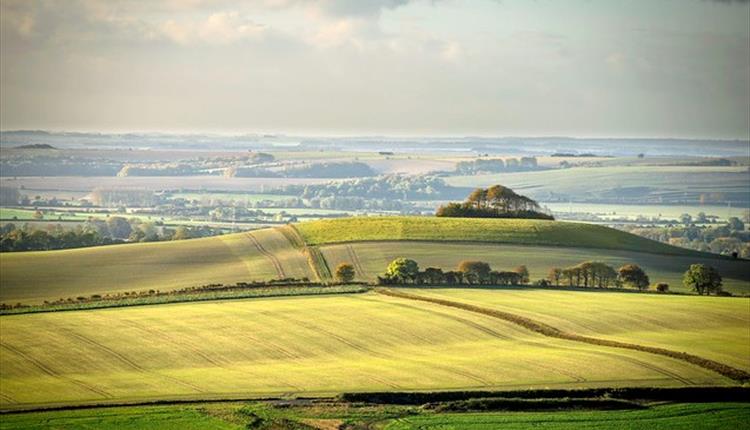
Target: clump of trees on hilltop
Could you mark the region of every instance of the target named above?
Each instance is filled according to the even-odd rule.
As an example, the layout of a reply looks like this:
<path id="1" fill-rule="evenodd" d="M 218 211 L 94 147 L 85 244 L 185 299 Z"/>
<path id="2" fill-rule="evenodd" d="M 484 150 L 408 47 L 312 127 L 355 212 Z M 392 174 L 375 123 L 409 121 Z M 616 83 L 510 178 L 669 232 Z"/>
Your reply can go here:
<path id="1" fill-rule="evenodd" d="M 463 203 L 457 203 L 453 202 L 439 207 L 436 212 L 436 216 L 441 217 L 497 218 L 520 218 L 554 220 L 553 216 L 543 212 L 541 206 L 531 198 L 516 193 L 511 189 L 498 184 L 487 189 L 478 188 L 471 193 Z"/>

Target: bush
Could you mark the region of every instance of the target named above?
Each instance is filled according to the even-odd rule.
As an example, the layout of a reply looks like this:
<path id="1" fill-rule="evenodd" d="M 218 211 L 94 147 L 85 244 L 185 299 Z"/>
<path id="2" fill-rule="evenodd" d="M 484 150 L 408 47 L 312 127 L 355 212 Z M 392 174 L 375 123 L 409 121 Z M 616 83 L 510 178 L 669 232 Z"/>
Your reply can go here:
<path id="1" fill-rule="evenodd" d="M 657 292 L 664 293 L 668 292 L 669 290 L 669 285 L 666 283 L 665 283 L 661 282 L 663 283 L 658 283 L 655 288 Z"/>
<path id="2" fill-rule="evenodd" d="M 335 272 L 335 276 L 338 281 L 344 283 L 350 282 L 354 279 L 355 275 L 355 269 L 351 264 L 347 263 L 341 263 L 336 267 Z"/>

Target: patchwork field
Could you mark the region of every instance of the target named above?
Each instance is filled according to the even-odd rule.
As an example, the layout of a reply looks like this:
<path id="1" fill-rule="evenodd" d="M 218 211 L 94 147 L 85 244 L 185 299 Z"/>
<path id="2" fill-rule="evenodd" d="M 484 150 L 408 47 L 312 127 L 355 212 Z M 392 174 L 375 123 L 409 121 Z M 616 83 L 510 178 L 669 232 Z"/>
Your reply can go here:
<path id="1" fill-rule="evenodd" d="M 683 361 L 650 353 L 551 338 L 506 321 L 473 312 L 371 292 L 367 294 L 226 301 L 9 316 L 0 316 L 0 404 L 2 408 L 74 403 L 100 403 L 162 399 L 223 398 L 300 395 L 330 395 L 344 391 L 397 390 L 502 389 L 558 387 L 724 385 L 736 382 L 715 372 Z M 651 340 L 674 337 L 673 343 L 692 353 L 709 353 L 725 362 L 744 366 L 745 353 L 740 344 L 746 341 L 747 299 L 641 296 L 641 300 L 659 300 L 658 314 L 641 302 L 628 302 L 628 293 L 571 294 L 570 304 L 556 312 L 549 299 L 529 291 L 518 291 L 519 302 L 526 300 L 533 312 L 564 320 L 595 307 L 629 313 L 627 318 L 606 320 L 588 330 L 625 339 L 638 339 L 645 328 L 640 319 L 648 319 L 651 328 L 662 328 Z M 679 312 L 701 321 L 711 319 L 713 328 L 730 344 L 720 350 L 720 344 L 693 345 L 688 341 L 699 333 L 700 323 L 682 324 L 684 320 L 672 321 Z M 492 305 L 509 292 L 421 290 L 417 294 L 444 294 Z"/>
<path id="2" fill-rule="evenodd" d="M 724 201 L 732 201 L 747 207 L 748 201 L 747 185 L 750 178 L 747 166 L 651 166 L 635 165 L 628 166 L 586 167 L 530 172 L 447 177 L 446 182 L 453 186 L 484 187 L 500 183 L 530 197 L 544 201 L 557 196 L 565 200 L 584 201 L 615 199 L 626 199 L 633 203 L 681 203 L 688 199 L 698 201 L 700 194 L 721 193 Z"/>

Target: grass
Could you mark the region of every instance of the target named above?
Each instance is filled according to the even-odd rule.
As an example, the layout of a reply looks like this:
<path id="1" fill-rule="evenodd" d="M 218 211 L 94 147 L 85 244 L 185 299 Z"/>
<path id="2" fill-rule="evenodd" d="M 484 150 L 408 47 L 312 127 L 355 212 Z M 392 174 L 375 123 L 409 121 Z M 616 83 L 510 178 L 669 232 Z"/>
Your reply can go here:
<path id="1" fill-rule="evenodd" d="M 417 260 L 423 267 L 436 266 L 452 270 L 460 260 L 469 258 L 487 261 L 496 269 L 508 269 L 523 264 L 528 266 L 533 278 L 543 278 L 551 266 L 565 267 L 589 259 L 603 260 L 615 266 L 632 262 L 643 265 L 654 282 L 667 281 L 673 290 L 680 290 L 682 274 L 691 263 L 702 262 L 717 267 L 725 279 L 725 289 L 737 293 L 750 293 L 750 263 L 674 247 L 601 226 L 585 224 L 528 220 L 505 220 L 420 217 L 359 217 L 334 220 L 325 220 L 296 224 L 307 245 L 317 245 L 331 270 L 341 262 L 354 262 L 358 280 L 373 281 L 395 257 L 407 257 Z M 128 244 L 56 251 L 0 253 L 0 302 L 31 304 L 79 296 L 153 289 L 162 291 L 214 283 L 230 284 L 290 277 L 316 279 L 316 274 L 298 240 L 291 241 L 283 229 L 264 229 L 251 232 L 180 241 Z M 324 268 L 321 259 L 316 259 L 314 267 Z M 351 242 L 336 245 L 330 242 Z"/>
<path id="2" fill-rule="evenodd" d="M 746 260 L 734 260 L 722 258 L 664 255 L 630 251 L 552 246 L 533 246 L 506 244 L 452 243 L 437 243 L 403 241 L 361 242 L 327 245 L 320 247 L 330 267 L 335 267 L 340 263 L 357 261 L 357 280 L 372 280 L 383 273 L 389 262 L 398 257 L 408 257 L 418 262 L 421 267 L 439 267 L 445 270 L 454 270 L 461 260 L 474 260 L 487 261 L 495 270 L 510 270 L 520 265 L 527 265 L 532 279 L 545 278 L 551 267 L 566 267 L 588 260 L 604 261 L 616 268 L 628 263 L 635 263 L 644 268 L 653 283 L 666 281 L 673 291 L 689 292 L 682 286 L 682 276 L 690 264 L 701 262 L 716 267 L 724 278 L 724 289 L 737 294 L 750 294 L 750 263 Z"/>
<path id="3" fill-rule="evenodd" d="M 247 233 L 178 241 L 117 245 L 54 251 L 0 253 L 0 303 L 37 303 L 48 300 L 97 294 L 154 289 L 160 291 L 217 283 L 230 284 L 279 278 L 275 263 L 258 249 Z M 315 279 L 301 251 L 294 248 L 282 234 L 274 229 L 255 230 L 252 234 L 277 261 L 285 277 Z"/>
<path id="4" fill-rule="evenodd" d="M 679 248 L 599 225 L 553 221 L 517 219 L 484 219 L 417 217 L 354 217 L 341 219 L 321 220 L 298 224 L 297 228 L 307 243 L 317 245 L 346 242 L 410 240 L 464 242 L 481 242 L 511 244 L 576 247 L 633 251 L 677 255 L 700 255 L 694 251 Z"/>
<path id="5" fill-rule="evenodd" d="M 0 430 L 21 429 L 89 429 L 148 430 L 199 430 L 209 428 L 219 430 L 238 430 L 242 427 L 203 413 L 195 406 L 170 406 L 161 406 L 131 407 L 123 408 L 107 408 L 33 413 L 3 416 L 0 420 Z"/>
<path id="6" fill-rule="evenodd" d="M 603 294 L 610 297 L 602 298 L 602 293 L 537 290 L 508 290 L 500 292 L 491 290 L 436 289 L 419 291 L 420 295 L 471 304 L 524 316 L 568 332 L 623 342 L 630 342 L 680 351 L 684 351 L 750 371 L 750 299 L 729 299 L 702 297 L 647 295 L 616 293 Z M 544 302 L 555 306 L 541 306 Z"/>
<path id="7" fill-rule="evenodd" d="M 706 404 L 675 404 L 661 405 L 645 410 L 619 411 L 570 411 L 523 413 L 519 412 L 451 414 L 423 414 L 398 419 L 383 428 L 388 430 L 436 429 L 487 430 L 500 428 L 508 430 L 533 428 L 537 429 L 562 430 L 597 429 L 604 428 L 618 430 L 645 428 L 657 430 L 712 429 L 743 428 L 750 419 L 750 409 L 747 404 L 731 403 L 708 403 Z"/>
<path id="8" fill-rule="evenodd" d="M 446 429 L 477 430 L 502 428 L 515 429 L 537 428 L 554 430 L 611 428 L 616 429 L 648 428 L 661 430 L 742 428 L 750 418 L 750 409 L 746 403 L 721 402 L 692 404 L 682 403 L 653 405 L 647 409 L 619 410 L 565 410 L 545 412 L 436 413 L 411 407 L 327 403 L 284 406 L 259 403 L 231 403 L 125 407 L 41 412 L 7 415 L 0 421 L 0 429 L 77 429 L 81 428 L 166 430 L 177 429 L 225 429 L 300 428 L 300 424 L 311 426 L 301 428 L 336 429 L 343 425 L 358 426 L 353 428 L 381 428 L 387 430 Z"/>
<path id="9" fill-rule="evenodd" d="M 732 381 L 716 373 L 679 360 L 648 353 L 550 338 L 496 318 L 434 304 L 368 293 L 354 295 L 312 296 L 177 304 L 68 312 L 1 316 L 0 408 L 9 409 L 33 405 L 84 404 L 165 399 L 212 399 L 299 395 L 310 396 L 359 391 L 502 389 L 561 387 L 729 385 Z M 695 327 L 670 326 L 670 316 L 681 311 L 698 321 L 715 314 L 705 303 L 741 300 L 716 298 L 683 303 L 680 296 L 659 297 L 662 312 L 649 316 L 676 338 L 694 335 Z M 726 333 L 736 330 L 738 316 L 728 314 L 714 324 L 727 326 Z M 621 299 L 616 294 L 598 294 L 598 306 L 604 308 Z M 554 309 L 547 300 L 537 300 L 538 310 Z M 724 357 L 743 352 L 734 346 L 727 346 Z M 643 329 L 636 324 L 631 324 L 634 333 Z M 707 346 L 689 347 L 688 353 Z M 740 332 L 735 342 L 744 340 Z M 634 304 L 629 312 L 639 311 Z"/>

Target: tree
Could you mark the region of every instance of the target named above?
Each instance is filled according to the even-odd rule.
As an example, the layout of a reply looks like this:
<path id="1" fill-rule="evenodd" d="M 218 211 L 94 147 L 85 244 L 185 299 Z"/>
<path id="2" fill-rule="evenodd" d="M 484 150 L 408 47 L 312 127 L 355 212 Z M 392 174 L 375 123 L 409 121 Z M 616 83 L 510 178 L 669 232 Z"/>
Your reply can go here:
<path id="1" fill-rule="evenodd" d="M 559 286 L 560 284 L 560 279 L 562 278 L 563 274 L 563 273 L 562 269 L 556 267 L 552 267 L 548 273 L 547 279 L 552 285 Z"/>
<path id="2" fill-rule="evenodd" d="M 745 226 L 743 222 L 737 217 L 730 217 L 728 220 L 728 224 L 727 224 L 730 229 L 736 231 L 744 231 Z"/>
<path id="3" fill-rule="evenodd" d="M 717 293 L 721 292 L 722 278 L 715 268 L 702 264 L 692 264 L 683 276 L 683 285 L 695 291 L 700 295 L 710 295 L 712 292 Z"/>
<path id="4" fill-rule="evenodd" d="M 679 218 L 681 223 L 685 225 L 690 225 L 692 222 L 692 218 L 690 214 L 685 213 L 679 216 Z"/>
<path id="5" fill-rule="evenodd" d="M 519 275 L 519 283 L 523 285 L 529 283 L 529 272 L 526 266 L 522 265 L 515 268 L 513 271 Z"/>
<path id="6" fill-rule="evenodd" d="M 491 269 L 487 262 L 465 260 L 460 262 L 457 268 L 457 271 L 462 273 L 464 278 L 470 283 L 483 283 L 488 282 Z"/>
<path id="7" fill-rule="evenodd" d="M 341 263 L 336 267 L 335 272 L 335 277 L 339 282 L 344 283 L 350 282 L 354 279 L 355 275 L 355 270 L 352 264 L 346 263 Z"/>
<path id="8" fill-rule="evenodd" d="M 423 272 L 425 280 L 430 284 L 442 284 L 445 280 L 445 276 L 441 268 L 428 267 Z"/>
<path id="9" fill-rule="evenodd" d="M 130 224 L 125 218 L 117 216 L 113 216 L 106 219 L 106 224 L 108 228 L 109 234 L 111 238 L 125 239 L 129 237 L 132 231 L 132 228 Z"/>
<path id="10" fill-rule="evenodd" d="M 639 290 L 647 289 L 650 283 L 649 278 L 643 270 L 638 265 L 632 264 L 628 264 L 619 268 L 618 273 L 620 281 Z"/>
<path id="11" fill-rule="evenodd" d="M 667 283 L 661 282 L 656 285 L 656 291 L 661 293 L 665 293 L 669 291 L 669 286 Z"/>
<path id="12" fill-rule="evenodd" d="M 172 240 L 180 240 L 189 239 L 191 238 L 191 234 L 189 230 L 184 226 L 178 226 L 175 230 L 173 235 L 172 236 Z"/>
<path id="13" fill-rule="evenodd" d="M 419 272 L 419 268 L 417 262 L 413 260 L 405 258 L 397 258 L 388 265 L 386 272 L 386 278 L 392 280 L 402 283 L 413 282 Z"/>

